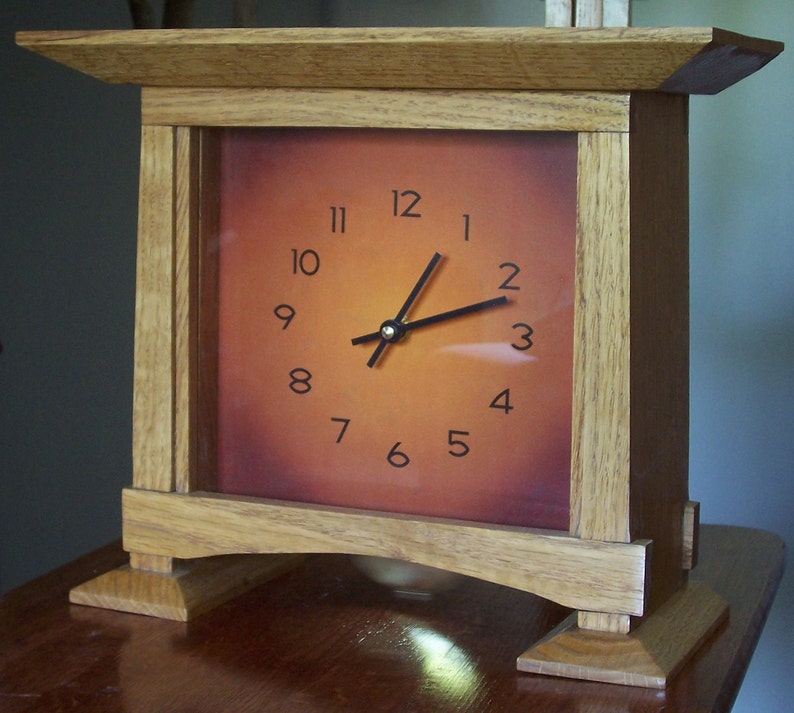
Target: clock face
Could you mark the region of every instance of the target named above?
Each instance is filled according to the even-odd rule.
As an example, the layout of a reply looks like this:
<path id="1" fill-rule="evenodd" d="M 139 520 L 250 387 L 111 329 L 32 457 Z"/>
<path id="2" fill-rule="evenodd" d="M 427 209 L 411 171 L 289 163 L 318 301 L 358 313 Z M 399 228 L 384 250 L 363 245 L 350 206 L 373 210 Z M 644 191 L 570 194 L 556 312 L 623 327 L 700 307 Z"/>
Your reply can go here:
<path id="1" fill-rule="evenodd" d="M 569 518 L 577 139 L 576 134 L 347 129 L 226 129 L 221 139 L 218 329 L 217 491 L 381 511 L 568 530 Z"/>

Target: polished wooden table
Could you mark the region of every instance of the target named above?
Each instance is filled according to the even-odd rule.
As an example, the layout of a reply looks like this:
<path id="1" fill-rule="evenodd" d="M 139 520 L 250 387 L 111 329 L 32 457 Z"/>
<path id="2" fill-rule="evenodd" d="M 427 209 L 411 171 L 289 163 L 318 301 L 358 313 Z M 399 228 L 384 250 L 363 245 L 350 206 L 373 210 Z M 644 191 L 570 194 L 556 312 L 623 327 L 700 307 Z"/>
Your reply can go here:
<path id="1" fill-rule="evenodd" d="M 21 711 L 236 711 L 301 711 L 431 712 L 458 711 L 629 712 L 728 711 L 733 703 L 772 602 L 783 570 L 784 546 L 778 537 L 761 531 L 721 526 L 702 526 L 700 563 L 692 575 L 729 600 L 731 621 L 718 630 L 665 691 L 557 679 L 516 672 L 515 658 L 565 616 L 566 610 L 529 594 L 466 578 L 454 588 L 429 599 L 402 598 L 366 578 L 345 556 L 312 556 L 290 572 L 187 624 L 67 604 L 67 592 L 72 586 L 122 563 L 126 557 L 118 544 L 107 546 L 8 593 L 0 602 L 0 709 L 5 713 Z"/>

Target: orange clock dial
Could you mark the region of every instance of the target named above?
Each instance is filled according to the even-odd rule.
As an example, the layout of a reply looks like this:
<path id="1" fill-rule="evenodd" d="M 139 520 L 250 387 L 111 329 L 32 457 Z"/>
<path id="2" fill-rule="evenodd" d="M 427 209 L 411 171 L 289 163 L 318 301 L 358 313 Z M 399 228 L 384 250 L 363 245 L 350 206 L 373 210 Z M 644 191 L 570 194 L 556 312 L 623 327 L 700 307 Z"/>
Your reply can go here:
<path id="1" fill-rule="evenodd" d="M 566 530 L 569 526 L 574 268 L 576 217 L 576 135 L 563 133 L 288 129 L 227 129 L 221 139 L 218 377 L 218 491 L 335 506 Z"/>

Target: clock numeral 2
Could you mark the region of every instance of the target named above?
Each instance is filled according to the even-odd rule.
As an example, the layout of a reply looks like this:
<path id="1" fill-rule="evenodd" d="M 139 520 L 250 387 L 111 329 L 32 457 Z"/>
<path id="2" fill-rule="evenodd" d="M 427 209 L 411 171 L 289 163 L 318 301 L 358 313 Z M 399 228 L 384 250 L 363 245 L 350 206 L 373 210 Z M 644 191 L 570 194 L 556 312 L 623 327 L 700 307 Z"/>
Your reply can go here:
<path id="1" fill-rule="evenodd" d="M 519 266 L 511 262 L 504 262 L 499 265 L 499 269 L 505 269 L 510 270 L 510 273 L 504 281 L 499 285 L 499 289 L 510 290 L 520 290 L 519 286 L 511 284 L 513 280 L 520 272 Z"/>
<path id="2" fill-rule="evenodd" d="M 417 191 L 409 190 L 399 191 L 393 188 L 392 192 L 393 198 L 393 215 L 396 217 L 419 218 L 423 215 L 419 212 L 414 210 L 422 197 Z"/>

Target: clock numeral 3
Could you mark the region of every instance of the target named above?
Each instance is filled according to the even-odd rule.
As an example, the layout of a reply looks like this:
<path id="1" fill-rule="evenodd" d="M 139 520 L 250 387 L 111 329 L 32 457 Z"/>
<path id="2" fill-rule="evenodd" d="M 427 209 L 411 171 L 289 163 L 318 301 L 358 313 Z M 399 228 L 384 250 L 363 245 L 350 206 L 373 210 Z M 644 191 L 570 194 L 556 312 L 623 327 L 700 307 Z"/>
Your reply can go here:
<path id="1" fill-rule="evenodd" d="M 295 394 L 306 394 L 311 390 L 312 386 L 310 382 L 312 377 L 312 373 L 303 368 L 294 368 L 289 373 L 291 380 L 289 387 Z"/>
<path id="2" fill-rule="evenodd" d="M 419 218 L 423 215 L 419 212 L 414 210 L 422 197 L 417 191 L 409 190 L 399 191 L 393 188 L 392 192 L 393 196 L 393 215 L 396 217 Z"/>
<path id="3" fill-rule="evenodd" d="M 397 441 L 387 455 L 387 460 L 389 464 L 396 468 L 402 468 L 406 466 L 410 463 L 409 457 L 403 452 L 398 450 L 398 448 L 402 443 Z"/>
<path id="4" fill-rule="evenodd" d="M 519 344 L 511 343 L 511 346 L 515 349 L 522 351 L 526 350 L 533 346 L 533 341 L 529 338 L 533 335 L 533 330 L 529 324 L 518 322 L 512 325 L 512 329 L 520 329 L 524 330 L 519 336 L 523 344 Z"/>

